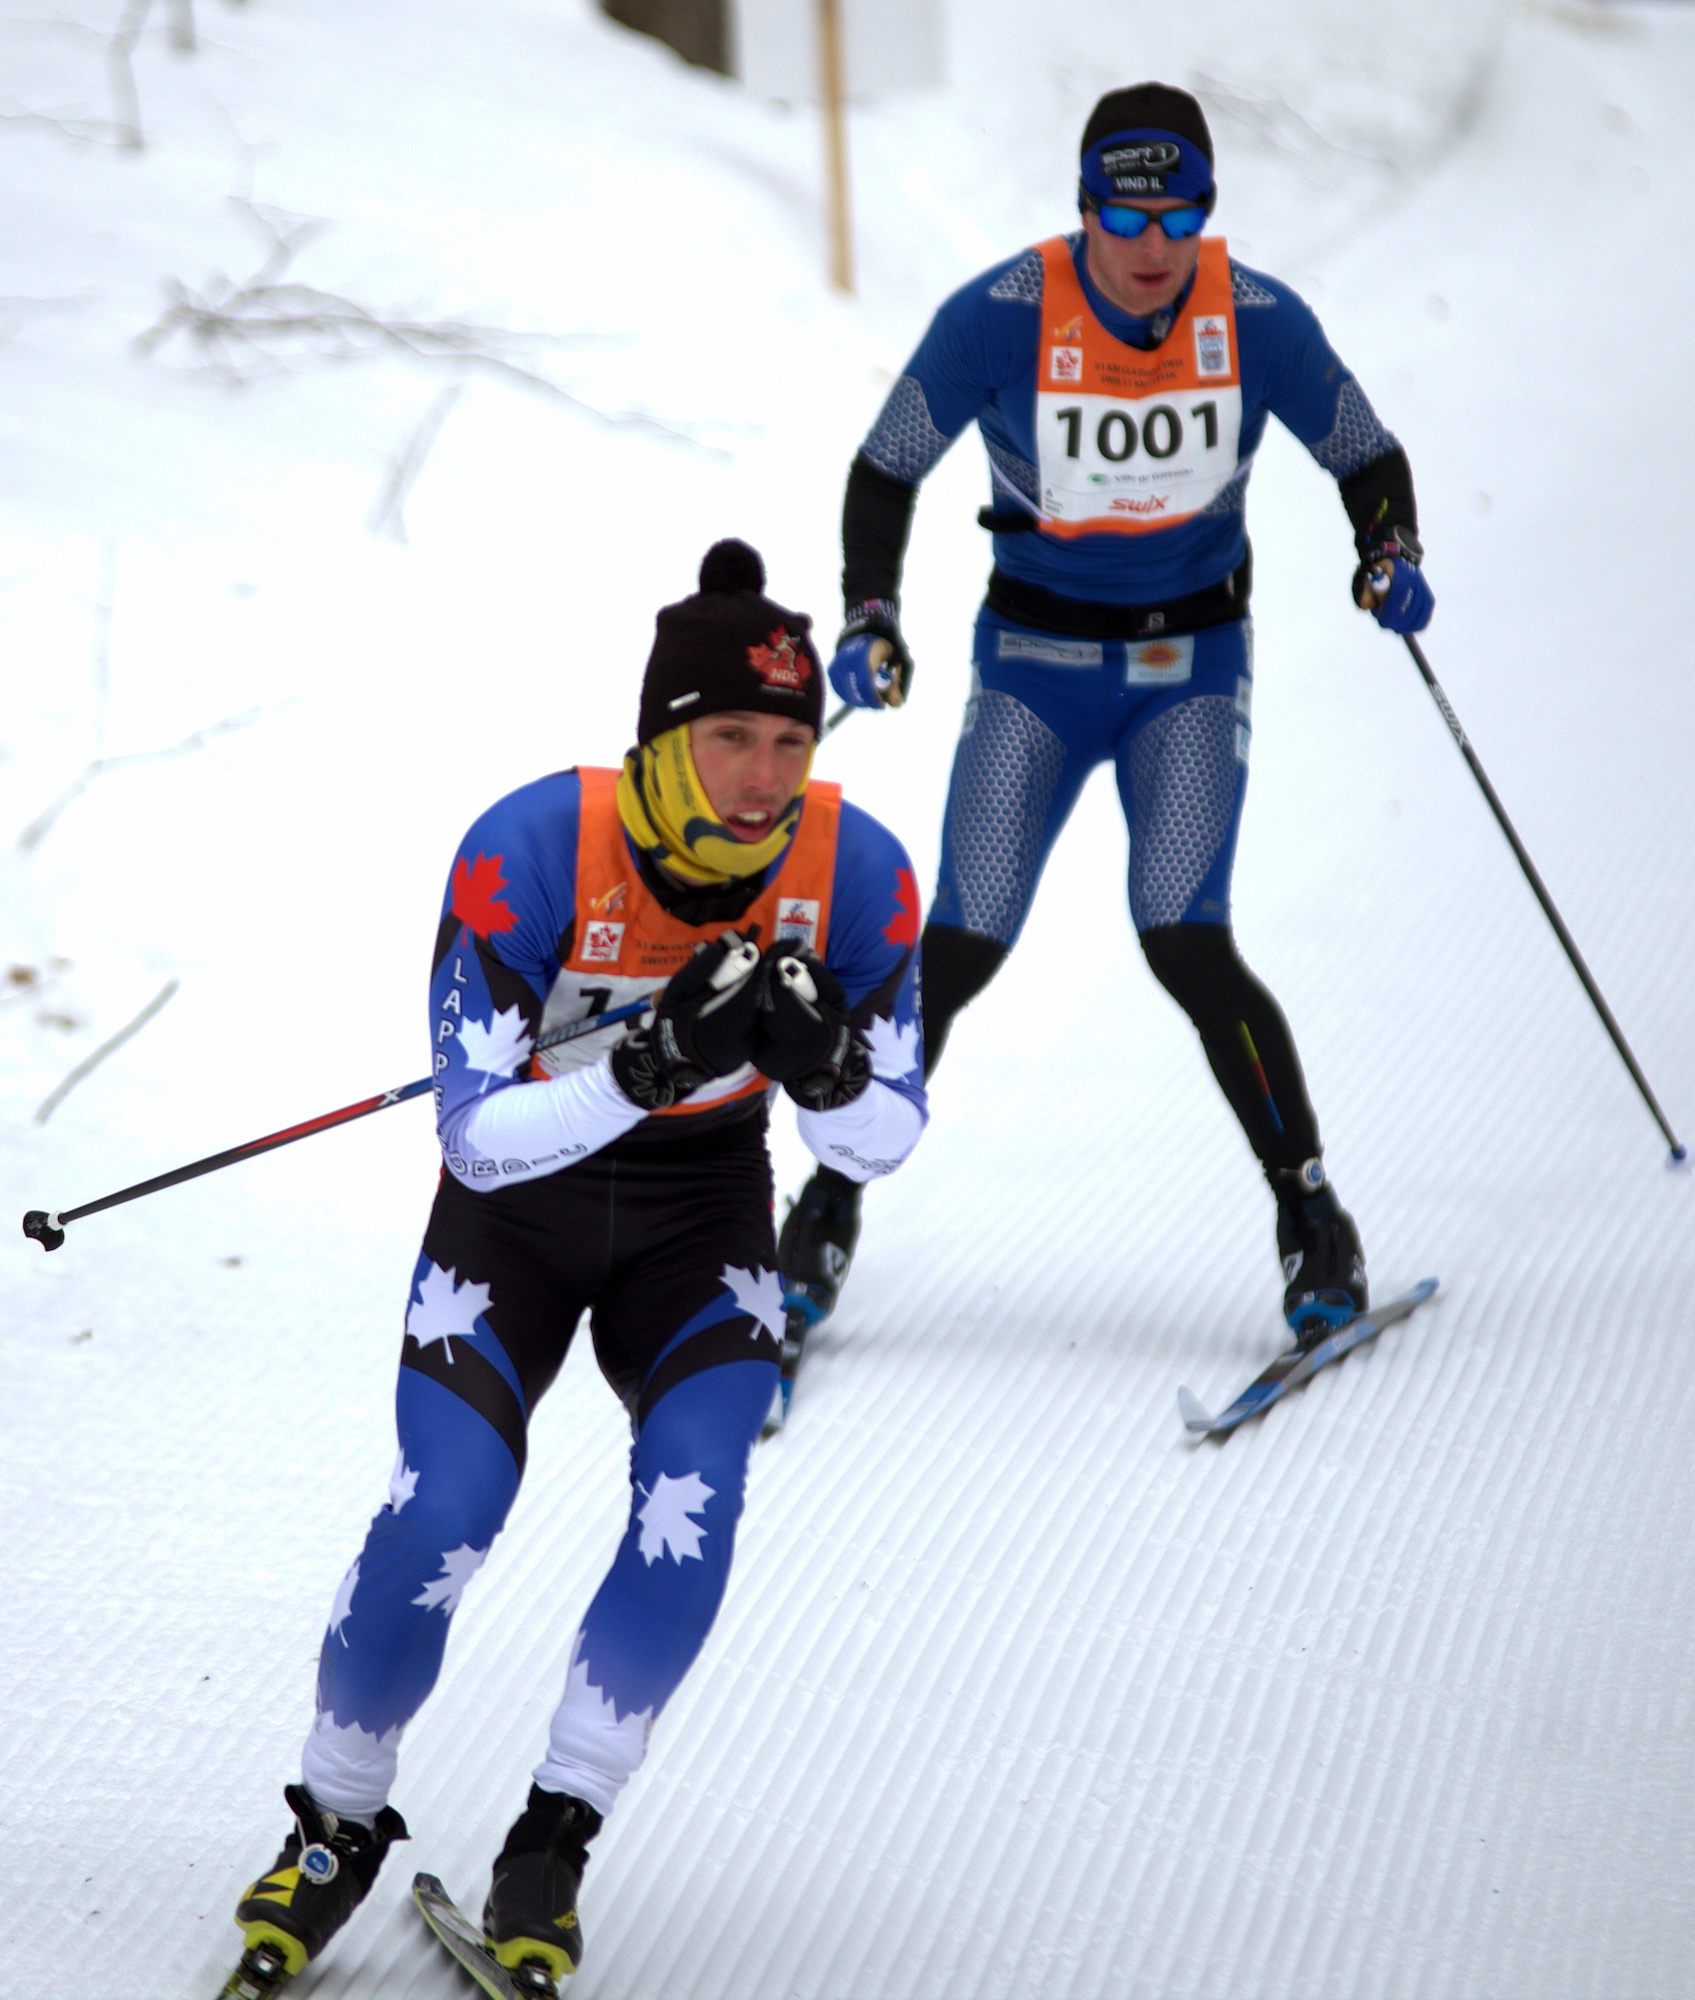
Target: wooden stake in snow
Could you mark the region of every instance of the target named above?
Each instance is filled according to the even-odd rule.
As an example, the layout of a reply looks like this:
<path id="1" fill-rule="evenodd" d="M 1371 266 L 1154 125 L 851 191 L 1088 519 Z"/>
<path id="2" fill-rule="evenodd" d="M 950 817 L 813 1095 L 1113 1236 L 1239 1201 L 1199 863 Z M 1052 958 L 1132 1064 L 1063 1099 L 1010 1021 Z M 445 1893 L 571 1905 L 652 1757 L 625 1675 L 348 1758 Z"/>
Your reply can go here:
<path id="1" fill-rule="evenodd" d="M 820 97 L 824 128 L 831 242 L 830 281 L 835 288 L 851 296 L 855 289 L 852 256 L 850 198 L 844 101 L 844 76 L 840 0 L 817 0 L 820 68 Z"/>

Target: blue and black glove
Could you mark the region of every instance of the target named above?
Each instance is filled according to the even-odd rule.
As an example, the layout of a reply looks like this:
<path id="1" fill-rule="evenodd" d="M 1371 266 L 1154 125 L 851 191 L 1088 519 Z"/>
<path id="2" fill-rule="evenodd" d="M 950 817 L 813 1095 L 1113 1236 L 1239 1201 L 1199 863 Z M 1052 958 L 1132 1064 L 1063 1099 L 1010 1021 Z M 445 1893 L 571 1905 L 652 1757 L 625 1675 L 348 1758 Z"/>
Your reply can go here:
<path id="1" fill-rule="evenodd" d="M 1421 571 L 1422 547 L 1411 530 L 1394 528 L 1362 550 L 1351 588 L 1357 606 L 1371 611 L 1381 627 L 1396 634 L 1409 635 L 1422 631 L 1429 623 L 1434 607 L 1434 593 Z"/>
<path id="2" fill-rule="evenodd" d="M 914 666 L 899 629 L 897 605 L 891 601 L 873 599 L 849 606 L 835 654 L 827 669 L 831 684 L 840 699 L 856 708 L 899 707 L 908 696 Z"/>

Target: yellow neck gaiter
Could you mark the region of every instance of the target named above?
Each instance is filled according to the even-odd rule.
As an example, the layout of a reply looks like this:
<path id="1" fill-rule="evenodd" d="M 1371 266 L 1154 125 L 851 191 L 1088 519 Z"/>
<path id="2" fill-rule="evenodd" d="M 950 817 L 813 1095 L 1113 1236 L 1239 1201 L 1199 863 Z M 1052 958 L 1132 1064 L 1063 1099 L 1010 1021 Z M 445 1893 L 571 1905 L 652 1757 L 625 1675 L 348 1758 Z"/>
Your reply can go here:
<path id="1" fill-rule="evenodd" d="M 764 839 L 751 843 L 740 839 L 715 815 L 693 764 L 687 723 L 660 734 L 652 744 L 639 744 L 626 756 L 615 794 L 622 823 L 639 850 L 685 882 L 700 886 L 719 886 L 755 875 L 765 869 L 790 840 L 800 815 L 810 760 L 798 791 Z"/>

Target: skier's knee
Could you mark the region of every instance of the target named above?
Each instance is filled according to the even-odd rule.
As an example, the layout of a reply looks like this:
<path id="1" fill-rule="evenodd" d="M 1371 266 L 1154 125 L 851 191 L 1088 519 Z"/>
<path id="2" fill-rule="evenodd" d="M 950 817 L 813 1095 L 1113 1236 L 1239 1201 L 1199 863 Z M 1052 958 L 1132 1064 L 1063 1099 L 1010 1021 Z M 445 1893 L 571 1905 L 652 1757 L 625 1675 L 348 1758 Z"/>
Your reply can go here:
<path id="1" fill-rule="evenodd" d="M 1228 1006 L 1244 971 L 1228 924 L 1179 923 L 1150 928 L 1139 933 L 1139 941 L 1150 968 L 1166 992 L 1196 1021 L 1204 1021 Z"/>
<path id="2" fill-rule="evenodd" d="M 678 1479 L 692 1474 L 729 1500 L 739 1514 L 748 1463 L 776 1389 L 777 1371 L 772 1363 L 751 1361 L 724 1363 L 683 1379 L 662 1395 L 643 1417 L 632 1455 L 632 1478 L 650 1491 L 656 1478 Z"/>
<path id="3" fill-rule="evenodd" d="M 921 986 L 926 1078 L 933 1072 L 955 1015 L 986 987 L 1007 957 L 1010 947 L 996 938 L 951 926 L 926 923 L 921 939 Z"/>

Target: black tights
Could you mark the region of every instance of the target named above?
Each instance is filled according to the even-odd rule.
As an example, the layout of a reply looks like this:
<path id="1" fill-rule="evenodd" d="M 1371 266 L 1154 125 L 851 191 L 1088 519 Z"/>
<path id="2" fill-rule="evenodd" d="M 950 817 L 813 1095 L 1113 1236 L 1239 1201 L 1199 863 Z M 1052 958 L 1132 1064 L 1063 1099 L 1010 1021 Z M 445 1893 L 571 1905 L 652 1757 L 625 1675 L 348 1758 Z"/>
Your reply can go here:
<path id="1" fill-rule="evenodd" d="M 1320 1153 L 1319 1133 L 1290 1031 L 1278 1004 L 1242 962 L 1228 926 L 1196 923 L 1156 927 L 1140 934 L 1140 942 L 1154 975 L 1191 1018 L 1214 1074 L 1257 1157 L 1268 1170 L 1294 1167 Z M 953 927 L 927 924 L 922 937 L 922 984 L 926 1079 L 933 1073 L 955 1014 L 985 988 L 1007 956 L 1008 948 L 994 939 Z"/>

